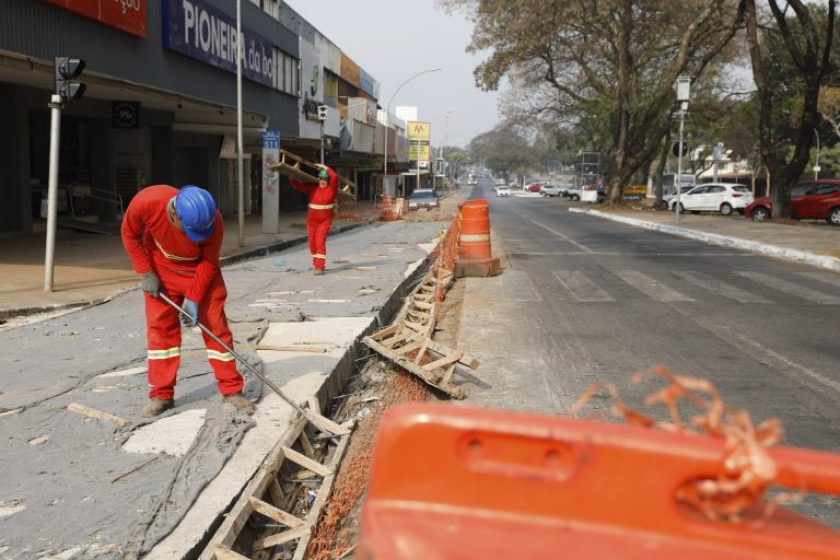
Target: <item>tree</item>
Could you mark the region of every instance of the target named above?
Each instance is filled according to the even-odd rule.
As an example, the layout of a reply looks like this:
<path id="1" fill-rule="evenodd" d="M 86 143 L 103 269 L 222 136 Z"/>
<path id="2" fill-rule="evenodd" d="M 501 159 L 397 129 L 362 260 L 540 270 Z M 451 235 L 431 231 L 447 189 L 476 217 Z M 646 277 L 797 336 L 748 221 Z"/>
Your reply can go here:
<path id="1" fill-rule="evenodd" d="M 534 167 L 537 160 L 534 150 L 529 144 L 527 139 L 514 128 L 510 123 L 502 122 L 490 131 L 476 136 L 468 145 L 474 161 L 480 162 L 495 173 L 513 173 L 524 174 Z"/>
<path id="2" fill-rule="evenodd" d="M 491 55 L 475 69 L 476 83 L 483 89 L 496 89 L 505 75 L 524 98 L 520 103 L 532 116 L 564 127 L 589 127 L 595 137 L 606 130 L 608 145 L 595 147 L 597 151 L 610 153 L 609 201 L 614 204 L 620 203 L 622 188 L 637 170 L 652 159 L 671 123 L 669 117 L 674 101 L 673 82 L 684 72 L 695 81 L 702 75 L 706 67 L 726 46 L 742 21 L 741 3 L 736 0 L 682 0 L 676 10 L 673 0 L 440 0 L 445 7 L 465 10 L 475 25 L 469 50 L 476 52 L 491 50 Z"/>
<path id="3" fill-rule="evenodd" d="M 774 216 L 787 218 L 791 216 L 790 192 L 808 164 L 818 118 L 818 102 L 820 87 L 828 73 L 835 22 L 835 0 L 829 0 L 825 9 L 806 4 L 801 0 L 767 0 L 773 25 L 765 23 L 755 0 L 743 0 L 746 5 L 746 32 L 759 106 L 759 148 L 762 161 L 769 171 L 773 185 L 771 189 Z M 789 112 L 794 112 L 793 118 L 778 109 L 786 104 Z M 785 125 L 790 126 L 789 120 L 793 121 L 789 136 L 785 132 Z M 786 147 L 792 142 L 794 148 L 790 156 Z M 790 101 L 797 96 L 801 98 L 795 105 Z"/>

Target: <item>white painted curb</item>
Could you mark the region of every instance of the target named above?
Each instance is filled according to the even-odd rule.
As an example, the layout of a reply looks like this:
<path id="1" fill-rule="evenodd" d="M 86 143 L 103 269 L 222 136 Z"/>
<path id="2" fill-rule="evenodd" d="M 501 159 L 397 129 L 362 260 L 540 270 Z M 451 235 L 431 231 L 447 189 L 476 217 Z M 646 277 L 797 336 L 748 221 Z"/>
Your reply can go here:
<path id="1" fill-rule="evenodd" d="M 840 272 L 840 258 L 817 254 L 795 249 L 783 247 L 745 239 L 704 232 L 622 216 L 590 209 L 569 208 L 569 212 L 586 214 L 646 229 L 683 237 L 700 241 L 715 245 L 737 249 L 797 262 L 821 268 Z"/>

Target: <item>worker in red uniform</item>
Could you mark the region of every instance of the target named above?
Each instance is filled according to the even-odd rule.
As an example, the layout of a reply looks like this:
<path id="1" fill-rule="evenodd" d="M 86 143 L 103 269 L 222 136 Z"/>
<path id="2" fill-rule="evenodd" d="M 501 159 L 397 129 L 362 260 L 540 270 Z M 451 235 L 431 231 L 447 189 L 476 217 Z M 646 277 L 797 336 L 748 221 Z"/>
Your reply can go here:
<path id="1" fill-rule="evenodd" d="M 327 166 L 319 164 L 320 168 L 317 185 L 301 182 L 292 178 L 291 183 L 294 188 L 308 196 L 307 228 L 309 245 L 313 261 L 314 272 L 317 276 L 324 274 L 326 259 L 326 241 L 333 221 L 338 184 L 338 176 L 334 170 Z"/>
<path id="2" fill-rule="evenodd" d="M 188 315 L 180 315 L 180 322 L 189 328 L 200 322 L 229 346 L 233 347 L 233 339 L 224 311 L 227 293 L 220 269 L 219 259 L 223 236 L 223 221 L 212 196 L 204 189 L 190 185 L 179 190 L 167 185 L 155 185 L 141 190 L 132 200 L 126 211 L 121 230 L 122 240 L 136 273 L 141 276 L 141 287 L 144 293 L 146 319 L 147 323 L 149 402 L 141 412 L 144 417 L 156 416 L 174 406 L 174 389 L 180 361 L 181 331 L 178 310 L 157 296 L 162 292 L 185 310 Z M 236 368 L 233 356 L 203 332 L 208 358 L 224 401 L 250 413 L 254 407 L 241 393 L 244 382 Z"/>

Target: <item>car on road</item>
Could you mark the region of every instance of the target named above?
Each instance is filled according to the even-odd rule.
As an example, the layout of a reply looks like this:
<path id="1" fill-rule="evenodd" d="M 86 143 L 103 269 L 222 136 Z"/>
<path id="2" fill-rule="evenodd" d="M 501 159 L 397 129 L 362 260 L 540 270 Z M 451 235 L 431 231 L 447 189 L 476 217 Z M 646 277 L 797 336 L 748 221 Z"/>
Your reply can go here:
<path id="1" fill-rule="evenodd" d="M 437 209 L 440 205 L 439 200 L 433 189 L 418 189 L 411 193 L 408 203 L 408 207 L 409 211 L 424 208 L 427 210 Z"/>
<path id="2" fill-rule="evenodd" d="M 681 195 L 678 203 L 676 197 L 669 202 L 669 209 L 674 211 L 676 204 L 680 205 L 680 212 L 689 211 L 697 213 L 704 211 L 719 212 L 724 215 L 731 215 L 734 211 L 743 212 L 747 206 L 753 202 L 753 196 L 751 190 L 746 186 L 736 183 L 707 183 L 698 185 Z"/>
<path id="3" fill-rule="evenodd" d="M 524 189 L 525 191 L 530 192 L 539 192 L 543 184 L 543 183 L 539 182 L 535 182 L 533 183 L 527 184 Z"/>
<path id="4" fill-rule="evenodd" d="M 840 226 L 840 180 L 822 180 L 816 181 L 801 182 L 792 188 L 791 195 L 791 216 L 795 219 L 824 219 L 830 224 Z M 745 216 L 755 221 L 764 221 L 770 218 L 772 214 L 772 201 L 770 197 L 759 197 L 745 208 Z"/>
<path id="5" fill-rule="evenodd" d="M 539 192 L 542 197 L 551 197 L 560 196 L 562 191 L 558 186 L 550 184 L 543 184 L 540 189 Z"/>
<path id="6" fill-rule="evenodd" d="M 511 196 L 511 192 L 508 186 L 497 186 L 495 189 L 495 193 L 496 197 L 509 197 Z"/>

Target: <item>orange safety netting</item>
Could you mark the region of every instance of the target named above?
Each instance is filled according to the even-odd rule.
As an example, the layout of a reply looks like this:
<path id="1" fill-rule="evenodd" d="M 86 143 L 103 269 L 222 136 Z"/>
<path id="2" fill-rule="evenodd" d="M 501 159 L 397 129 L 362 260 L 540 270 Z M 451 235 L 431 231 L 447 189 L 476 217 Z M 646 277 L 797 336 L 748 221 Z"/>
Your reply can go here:
<path id="1" fill-rule="evenodd" d="M 649 394 L 644 401 L 645 405 L 663 405 L 667 407 L 672 421 L 660 421 L 632 409 L 620 400 L 617 388 L 613 384 L 600 382 L 589 388 L 572 407 L 570 413 L 575 416 L 602 387 L 606 389 L 614 400 L 611 413 L 629 424 L 678 432 L 693 432 L 723 439 L 725 443 L 725 452 L 718 472 L 711 476 L 687 482 L 677 491 L 677 499 L 696 508 L 709 518 L 736 521 L 745 510 L 759 502 L 778 477 L 778 467 L 766 449 L 780 442 L 783 434 L 781 422 L 774 417 L 755 426 L 746 410 L 727 407 L 715 386 L 706 379 L 676 374 L 661 366 L 655 366 L 648 371 L 633 374 L 632 380 L 635 385 L 650 377 L 659 377 L 667 382 L 666 386 Z M 677 405 L 682 398 L 700 411 L 689 418 L 688 426 L 683 420 Z M 784 496 L 776 501 L 796 501 L 795 497 Z"/>
<path id="2" fill-rule="evenodd" d="M 454 274 L 455 266 L 459 249 L 458 244 L 460 232 L 460 215 L 456 213 L 452 218 L 449 229 L 441 233 L 442 237 L 440 241 L 430 255 L 432 262 L 431 269 L 432 273 L 437 280 L 437 284 L 435 294 L 435 301 L 443 301 L 447 287 L 446 285 L 445 276 Z"/>

